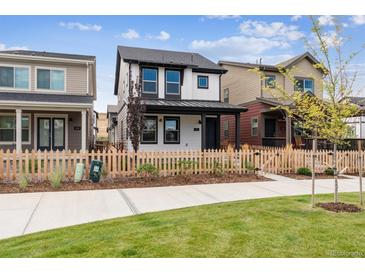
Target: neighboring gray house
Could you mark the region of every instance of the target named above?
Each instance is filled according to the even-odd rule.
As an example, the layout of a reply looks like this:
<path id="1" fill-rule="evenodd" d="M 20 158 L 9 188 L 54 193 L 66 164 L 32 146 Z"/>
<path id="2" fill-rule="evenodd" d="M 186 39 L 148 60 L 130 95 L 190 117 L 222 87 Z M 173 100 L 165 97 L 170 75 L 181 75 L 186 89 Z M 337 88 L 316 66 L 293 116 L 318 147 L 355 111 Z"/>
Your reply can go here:
<path id="1" fill-rule="evenodd" d="M 108 139 L 109 143 L 115 145 L 116 143 L 117 124 L 118 106 L 116 105 L 107 105 L 107 116 L 108 126 L 107 124 Z"/>
<path id="2" fill-rule="evenodd" d="M 346 119 L 348 124 L 352 129 L 354 136 L 352 137 L 360 139 L 365 139 L 365 97 L 349 97 L 350 102 L 351 102 L 359 106 L 360 110 L 361 110 L 360 115 L 350 118 Z"/>
<path id="3" fill-rule="evenodd" d="M 29 149 L 51 150 L 76 149 L 86 150 L 93 141 L 93 103 L 96 98 L 96 62 L 93 56 L 20 50 L 0 51 L 0 149 L 14 149 L 18 151 Z"/>
<path id="4" fill-rule="evenodd" d="M 117 143 L 123 143 L 124 148 L 131 150 L 132 146 L 127 133 L 127 106 L 130 84 L 140 81 L 142 88 L 142 102 L 146 107 L 145 120 L 145 127 L 142 133 L 140 149 L 145 150 L 208 149 L 215 149 L 220 147 L 220 115 L 234 115 L 238 125 L 240 115 L 246 108 L 225 103 L 220 101 L 221 86 L 220 86 L 222 74 L 226 73 L 226 70 L 199 54 L 190 52 L 180 52 L 163 50 L 118 46 L 117 53 L 115 83 L 114 94 L 118 96 L 118 124 Z M 239 127 L 237 127 L 235 135 L 239 136 Z M 239 147 L 239 137 L 237 141 L 236 146 Z"/>

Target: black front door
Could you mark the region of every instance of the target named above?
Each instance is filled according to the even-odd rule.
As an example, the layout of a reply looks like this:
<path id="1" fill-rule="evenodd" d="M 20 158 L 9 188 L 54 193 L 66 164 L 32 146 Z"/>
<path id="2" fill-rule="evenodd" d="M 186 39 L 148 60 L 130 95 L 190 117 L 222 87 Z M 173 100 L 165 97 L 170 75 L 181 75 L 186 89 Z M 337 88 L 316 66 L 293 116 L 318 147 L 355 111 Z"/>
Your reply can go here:
<path id="1" fill-rule="evenodd" d="M 266 118 L 265 119 L 265 137 L 275 137 L 276 135 L 276 119 Z"/>
<path id="2" fill-rule="evenodd" d="M 206 149 L 216 149 L 217 147 L 217 118 L 215 118 L 207 117 L 206 120 Z"/>
<path id="3" fill-rule="evenodd" d="M 65 118 L 38 118 L 37 141 L 37 149 L 42 150 L 63 150 L 65 147 Z"/>

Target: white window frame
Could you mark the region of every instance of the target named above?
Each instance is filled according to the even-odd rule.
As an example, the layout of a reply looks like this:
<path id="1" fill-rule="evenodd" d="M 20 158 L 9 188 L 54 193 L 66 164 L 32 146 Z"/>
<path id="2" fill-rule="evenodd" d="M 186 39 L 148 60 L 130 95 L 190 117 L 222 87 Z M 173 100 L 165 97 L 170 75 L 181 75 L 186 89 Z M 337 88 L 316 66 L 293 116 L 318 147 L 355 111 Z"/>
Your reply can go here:
<path id="1" fill-rule="evenodd" d="M 48 67 L 36 66 L 35 69 L 35 90 L 39 92 L 54 93 L 65 93 L 67 90 L 67 70 L 66 68 L 56 67 Z M 64 73 L 64 90 L 46 89 L 38 88 L 38 80 L 37 82 L 38 76 L 38 69 L 48 70 L 52 71 L 53 70 L 62 70 Z"/>
<path id="2" fill-rule="evenodd" d="M 165 69 L 165 93 L 168 95 L 180 95 L 181 91 L 181 72 L 180 70 L 172 69 Z M 174 82 L 170 81 L 167 80 L 167 75 L 168 71 L 174 71 L 179 73 L 179 78 L 178 82 Z M 167 91 L 167 84 L 169 83 L 174 84 L 178 84 L 179 86 L 179 90 L 178 88 L 179 92 L 177 93 L 172 93 Z"/>
<path id="3" fill-rule="evenodd" d="M 251 120 L 251 136 L 253 137 L 257 137 L 259 134 L 259 121 L 258 117 L 252 117 Z M 253 127 L 253 121 L 256 120 L 257 126 L 255 127 Z M 256 130 L 256 134 L 253 134 L 253 130 L 254 128 L 258 129 Z"/>
<path id="4" fill-rule="evenodd" d="M 142 93 L 147 94 L 158 94 L 158 90 L 159 86 L 158 84 L 159 78 L 159 69 L 156 67 L 143 67 L 143 65 L 141 69 L 142 89 Z M 144 80 L 143 73 L 143 69 L 151 69 L 156 71 L 156 81 L 148 80 Z M 144 91 L 144 87 L 143 82 L 151 82 L 156 84 L 156 91 L 154 92 L 148 91 Z"/>
<path id="5" fill-rule="evenodd" d="M 269 75 L 265 75 L 265 88 L 276 88 L 276 75 L 272 74 L 267 74 Z M 273 78 L 273 84 L 271 87 L 268 83 L 269 78 Z"/>
<path id="6" fill-rule="evenodd" d="M 307 81 L 311 81 L 312 83 L 312 89 L 311 93 L 314 94 L 315 92 L 314 87 L 315 83 L 314 79 L 310 78 L 301 77 L 297 77 L 296 79 L 297 83 L 299 81 L 303 81 L 303 89 L 302 91 L 298 90 L 296 91 L 305 92 L 306 92 L 305 87 L 305 82 Z M 295 87 L 294 85 L 294 89 L 295 91 Z"/>
<path id="7" fill-rule="evenodd" d="M 31 124 L 31 114 L 29 113 L 22 113 L 22 117 L 27 116 L 29 120 L 28 135 L 28 140 L 29 141 L 25 142 L 22 141 L 22 145 L 30 145 L 31 143 L 31 133 L 32 129 Z M 16 130 L 16 114 L 14 113 L 0 113 L 0 116 L 4 116 L 15 117 L 15 132 Z M 16 143 L 16 139 L 15 137 L 15 141 L 0 141 L 0 145 L 15 145 Z"/>
<path id="8" fill-rule="evenodd" d="M 229 88 L 224 88 L 223 93 L 223 102 L 227 103 L 229 103 L 229 92 L 230 94 Z M 226 92 L 227 90 L 227 95 L 228 95 L 226 98 L 225 94 L 226 96 Z M 227 102 L 225 100 L 227 97 Z"/>
<path id="9" fill-rule="evenodd" d="M 31 66 L 27 65 L 23 65 L 9 64 L 0 63 L 0 66 L 3 67 L 10 67 L 16 69 L 14 68 L 27 68 L 28 70 L 28 88 L 16 88 L 15 85 L 15 69 L 14 71 L 13 79 L 14 81 L 14 87 L 0 87 L 0 90 L 13 90 L 26 91 L 30 91 L 31 89 Z"/>

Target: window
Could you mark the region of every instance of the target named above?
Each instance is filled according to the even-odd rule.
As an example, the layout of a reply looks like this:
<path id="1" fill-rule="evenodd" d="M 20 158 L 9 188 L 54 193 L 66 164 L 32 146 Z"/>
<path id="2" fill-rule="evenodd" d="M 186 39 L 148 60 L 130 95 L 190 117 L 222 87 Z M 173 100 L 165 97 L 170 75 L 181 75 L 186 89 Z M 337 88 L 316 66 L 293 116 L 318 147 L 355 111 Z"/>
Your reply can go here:
<path id="1" fill-rule="evenodd" d="M 208 89 L 209 84 L 209 80 L 208 76 L 203 76 L 199 75 L 197 79 L 198 83 L 198 88 L 201 89 Z"/>
<path id="2" fill-rule="evenodd" d="M 314 94 L 314 81 L 311 79 L 306 79 L 298 78 L 294 80 L 296 80 L 296 84 L 294 90 L 297 91 L 306 92 Z"/>
<path id="3" fill-rule="evenodd" d="M 267 75 L 265 78 L 265 87 L 270 88 L 275 88 L 276 84 L 276 76 L 274 75 Z"/>
<path id="4" fill-rule="evenodd" d="M 228 121 L 224 121 L 223 125 L 224 133 L 224 138 L 228 138 L 229 136 L 229 123 Z"/>
<path id="5" fill-rule="evenodd" d="M 251 136 L 257 136 L 258 134 L 258 118 L 252 118 L 251 121 Z"/>
<path id="6" fill-rule="evenodd" d="M 166 76 L 165 86 L 166 94 L 179 95 L 180 93 L 180 71 L 174 70 L 166 70 Z"/>
<path id="7" fill-rule="evenodd" d="M 7 88 L 28 89 L 29 89 L 29 68 L 23 67 L 16 67 L 0 66 L 0 87 Z"/>
<path id="8" fill-rule="evenodd" d="M 142 143 L 146 143 L 157 144 L 157 117 L 155 116 L 145 116 L 144 119 L 144 128 L 142 132 Z"/>
<path id="9" fill-rule="evenodd" d="M 157 78 L 158 70 L 155 68 L 142 68 L 142 92 L 145 93 L 157 93 Z"/>
<path id="10" fill-rule="evenodd" d="M 229 103 L 229 89 L 227 88 L 225 89 L 224 90 L 224 97 L 223 101 L 226 103 Z"/>
<path id="11" fill-rule="evenodd" d="M 0 142 L 5 143 L 15 143 L 16 141 L 16 117 L 12 115 L 0 115 Z M 26 116 L 22 116 L 22 142 L 25 143 L 29 143 L 30 141 L 30 124 L 29 117 L 28 115 Z"/>
<path id="12" fill-rule="evenodd" d="M 167 144 L 179 144 L 180 142 L 180 118 L 178 117 L 165 117 L 164 122 L 164 143 Z"/>
<path id="13" fill-rule="evenodd" d="M 65 74 L 64 70 L 52 69 L 37 69 L 37 89 L 56 90 L 60 91 L 64 91 L 65 87 Z"/>

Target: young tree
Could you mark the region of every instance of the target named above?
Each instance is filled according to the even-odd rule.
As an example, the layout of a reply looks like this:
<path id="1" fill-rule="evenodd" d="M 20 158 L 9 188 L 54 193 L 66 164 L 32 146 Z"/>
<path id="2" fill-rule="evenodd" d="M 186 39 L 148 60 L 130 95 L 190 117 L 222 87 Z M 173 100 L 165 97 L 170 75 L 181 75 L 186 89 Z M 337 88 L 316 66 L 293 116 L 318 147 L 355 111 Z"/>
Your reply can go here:
<path id="1" fill-rule="evenodd" d="M 142 131 L 144 127 L 144 117 L 145 107 L 142 103 L 141 98 L 142 85 L 140 80 L 137 76 L 136 84 L 131 78 L 131 70 L 129 73 L 129 91 L 128 102 L 127 107 L 128 105 L 127 121 L 128 129 L 128 135 L 131 141 L 134 151 L 138 152 Z"/>
<path id="2" fill-rule="evenodd" d="M 356 115 L 359 111 L 358 107 L 350 102 L 348 97 L 353 94 L 353 87 L 356 77 L 356 73 L 352 75 L 347 74 L 348 66 L 354 58 L 360 51 L 351 53 L 345 57 L 342 48 L 345 41 L 341 22 L 336 20 L 334 30 L 330 36 L 322 29 L 317 18 L 311 16 L 310 19 L 312 23 L 312 32 L 315 41 L 305 41 L 310 53 L 319 61 L 312 66 L 323 72 L 323 79 L 314 79 L 323 83 L 322 92 L 323 96 L 314 96 L 309 92 L 287 90 L 286 88 L 275 82 L 275 89 L 266 89 L 281 103 L 277 108 L 285 110 L 287 114 L 294 119 L 307 136 L 313 138 L 312 165 L 312 204 L 314 207 L 315 181 L 314 174 L 317 138 L 321 138 L 326 139 L 334 144 L 333 157 L 333 165 L 335 181 L 334 198 L 334 202 L 338 203 L 338 173 L 336 160 L 337 149 L 338 145 L 344 144 L 344 139 L 350 135 L 350 128 L 346 121 L 347 119 Z M 294 76 L 297 69 L 296 67 L 289 68 L 282 66 L 278 66 L 279 71 L 296 86 L 298 83 Z M 256 72 L 260 74 L 262 80 L 266 79 L 265 74 L 257 68 Z"/>

